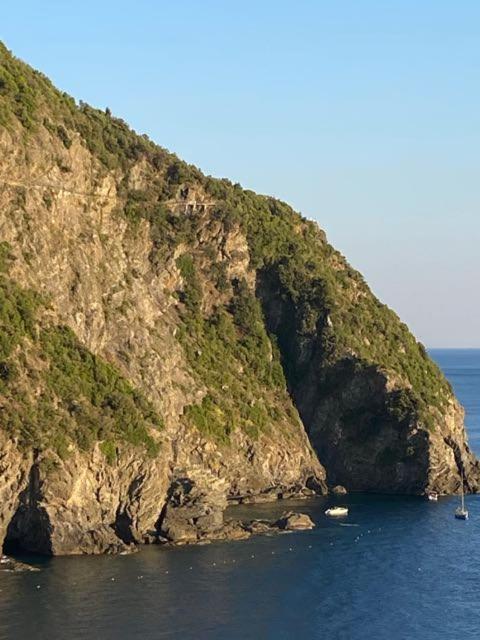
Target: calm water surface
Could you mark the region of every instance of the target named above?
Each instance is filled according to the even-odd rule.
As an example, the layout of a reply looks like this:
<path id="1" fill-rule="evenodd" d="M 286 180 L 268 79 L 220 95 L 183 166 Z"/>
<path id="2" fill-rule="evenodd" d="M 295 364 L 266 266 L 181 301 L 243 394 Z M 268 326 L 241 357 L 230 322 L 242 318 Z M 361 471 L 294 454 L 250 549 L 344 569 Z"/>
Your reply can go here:
<path id="1" fill-rule="evenodd" d="M 331 499 L 321 499 L 300 505 L 318 523 L 314 531 L 240 542 L 170 550 L 151 547 L 132 557 L 62 558 L 41 561 L 42 572 L 25 575 L 0 574 L 0 639 L 140 639 L 144 640 L 170 638 L 185 640 L 218 639 L 386 639 L 390 640 L 480 638 L 480 497 L 467 497 L 471 519 L 466 523 L 452 518 L 457 499 L 444 498 L 434 505 L 417 498 L 354 495 L 341 500 L 351 507 L 351 515 L 345 523 L 326 520 L 322 512 Z M 467 411 L 467 424 L 472 448 L 480 455 L 480 351 L 434 350 L 432 354 L 448 376 Z M 285 508 L 285 503 L 248 508 L 248 514 L 271 517 Z"/>

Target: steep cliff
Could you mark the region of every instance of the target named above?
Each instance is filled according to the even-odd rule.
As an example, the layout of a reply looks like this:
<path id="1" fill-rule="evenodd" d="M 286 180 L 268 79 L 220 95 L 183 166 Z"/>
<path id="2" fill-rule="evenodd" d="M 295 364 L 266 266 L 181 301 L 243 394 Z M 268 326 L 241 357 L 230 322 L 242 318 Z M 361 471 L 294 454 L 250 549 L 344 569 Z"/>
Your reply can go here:
<path id="1" fill-rule="evenodd" d="M 189 478 L 206 492 L 233 499 L 257 495 L 265 499 L 312 490 L 325 493 L 327 479 L 352 489 L 420 493 L 428 488 L 456 492 L 463 470 L 470 490 L 477 490 L 478 467 L 465 442 L 461 410 L 443 376 L 394 313 L 376 300 L 363 280 L 327 242 L 319 228 L 277 200 L 255 194 L 225 180 L 212 179 L 129 129 L 121 120 L 73 101 L 0 45 L 0 538 L 28 549 L 56 553 L 116 551 L 160 532 L 173 487 Z"/>

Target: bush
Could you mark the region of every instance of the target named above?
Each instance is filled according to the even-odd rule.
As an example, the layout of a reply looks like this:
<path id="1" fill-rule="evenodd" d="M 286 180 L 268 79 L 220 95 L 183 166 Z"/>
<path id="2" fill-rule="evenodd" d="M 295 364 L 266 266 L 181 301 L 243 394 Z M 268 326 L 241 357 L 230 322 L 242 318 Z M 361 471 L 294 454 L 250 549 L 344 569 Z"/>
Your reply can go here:
<path id="1" fill-rule="evenodd" d="M 150 402 L 137 390 L 110 364 L 92 353 L 81 344 L 69 328 L 52 326 L 41 329 L 36 318 L 42 306 L 41 298 L 34 293 L 22 289 L 2 274 L 0 278 L 0 388 L 2 395 L 2 426 L 9 432 L 19 437 L 24 444 L 41 449 L 54 448 L 62 458 L 68 455 L 70 442 L 74 442 L 82 449 L 89 450 L 98 439 L 104 441 L 103 450 L 108 459 L 112 459 L 112 447 L 120 442 L 126 442 L 144 449 L 149 456 L 158 454 L 158 445 L 149 431 L 162 428 L 162 420 Z M 43 363 L 40 367 L 32 363 Z"/>
<path id="2" fill-rule="evenodd" d="M 188 314 L 198 315 L 201 306 L 202 298 L 202 288 L 196 273 L 196 269 L 192 257 L 186 253 L 177 258 L 176 263 L 182 277 L 184 284 L 184 288 L 180 298 L 186 308 Z"/>

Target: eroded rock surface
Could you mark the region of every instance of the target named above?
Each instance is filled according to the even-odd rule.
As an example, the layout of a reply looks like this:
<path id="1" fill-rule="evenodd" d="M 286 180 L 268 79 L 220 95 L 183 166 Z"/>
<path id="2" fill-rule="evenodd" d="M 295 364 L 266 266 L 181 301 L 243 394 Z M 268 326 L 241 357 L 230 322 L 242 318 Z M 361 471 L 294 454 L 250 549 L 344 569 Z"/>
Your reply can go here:
<path id="1" fill-rule="evenodd" d="M 308 515 L 299 513 L 292 512 L 288 512 L 283 514 L 280 519 L 276 522 L 276 526 L 281 529 L 289 531 L 304 530 L 311 529 L 315 526 L 314 523 Z"/>
<path id="2" fill-rule="evenodd" d="M 130 550 L 132 544 L 142 542 L 144 532 L 154 527 L 158 518 L 159 506 L 165 498 L 168 485 L 168 469 L 160 458 L 153 460 L 139 458 L 135 449 L 125 449 L 114 465 L 105 464 L 104 457 L 97 448 L 90 454 L 77 453 L 65 461 L 58 460 L 54 468 L 46 467 L 41 457 L 34 462 L 19 494 L 5 536 L 8 545 L 32 552 L 59 555 L 90 553 L 118 553 Z"/>
<path id="3" fill-rule="evenodd" d="M 166 537 L 159 536 L 154 542 L 179 546 L 187 544 L 203 544 L 215 541 L 233 541 L 244 540 L 256 535 L 272 535 L 289 532 L 309 530 L 314 528 L 315 524 L 307 514 L 291 512 L 286 512 L 277 520 L 258 519 L 246 520 L 239 520 L 231 519 L 224 521 L 219 519 L 215 522 L 211 521 L 208 526 L 191 527 L 186 530 L 186 525 L 179 513 L 177 523 L 181 526 L 177 529 L 170 529 Z"/>

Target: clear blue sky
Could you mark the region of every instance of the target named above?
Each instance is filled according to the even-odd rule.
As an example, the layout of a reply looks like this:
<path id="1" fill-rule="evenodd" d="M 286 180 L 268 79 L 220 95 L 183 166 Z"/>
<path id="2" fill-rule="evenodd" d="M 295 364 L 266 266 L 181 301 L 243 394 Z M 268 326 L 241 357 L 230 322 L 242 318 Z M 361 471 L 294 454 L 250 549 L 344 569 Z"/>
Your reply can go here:
<path id="1" fill-rule="evenodd" d="M 480 2 L 476 0 L 425 0 L 261 1 L 95 1 L 71 2 L 27 0 L 3 3 L 0 37 L 16 54 L 47 74 L 64 91 L 126 119 L 132 126 L 212 175 L 228 177 L 251 189 L 278 196 L 320 223 L 331 240 L 366 277 L 376 294 L 395 309 L 427 346 L 480 346 Z"/>

